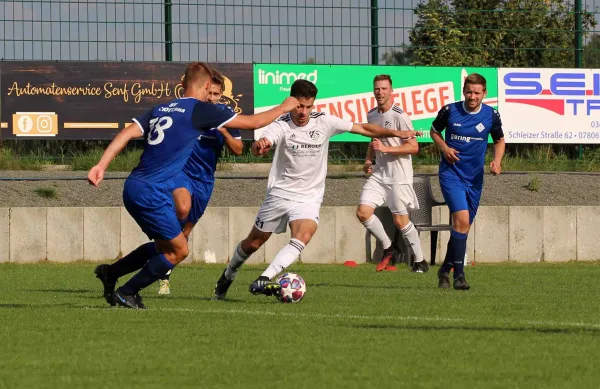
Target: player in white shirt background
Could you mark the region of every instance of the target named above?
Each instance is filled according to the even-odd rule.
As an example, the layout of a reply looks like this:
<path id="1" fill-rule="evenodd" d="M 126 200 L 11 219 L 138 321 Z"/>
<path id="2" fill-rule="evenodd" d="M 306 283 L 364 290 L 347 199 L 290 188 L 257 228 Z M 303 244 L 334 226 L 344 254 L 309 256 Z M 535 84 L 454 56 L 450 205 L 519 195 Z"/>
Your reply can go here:
<path id="1" fill-rule="evenodd" d="M 418 153 L 419 147 L 416 139 L 403 139 L 396 137 L 390 137 L 380 140 L 375 138 L 369 146 L 364 167 L 365 172 L 369 177 L 363 187 L 356 213 L 359 220 L 381 243 L 384 250 L 381 262 L 377 265 L 376 270 L 381 271 L 388 267 L 391 259 L 397 254 L 380 220 L 374 213 L 375 209 L 385 203 L 392 213 L 394 223 L 401 232 L 405 240 L 411 247 L 415 255 L 415 261 L 412 268 L 413 272 L 423 273 L 428 271 L 429 267 L 424 259 L 417 230 L 409 219 L 408 209 L 419 209 L 418 199 L 413 189 L 413 171 L 411 155 Z M 377 107 L 368 112 L 367 118 L 368 122 L 387 128 L 392 128 L 402 132 L 407 131 L 412 133 L 413 127 L 409 117 L 402 109 L 394 105 L 391 98 L 392 90 L 392 80 L 390 75 L 376 75 L 373 81 L 374 94 L 377 102 Z M 372 162 L 375 155 L 375 164 Z"/>
<path id="2" fill-rule="evenodd" d="M 294 262 L 317 230 L 320 207 L 323 199 L 327 166 L 329 139 L 334 135 L 349 132 L 370 137 L 397 137 L 412 138 L 421 134 L 413 131 L 396 131 L 392 129 L 386 129 L 375 124 L 356 124 L 331 115 L 312 112 L 317 94 L 317 88 L 312 82 L 305 80 L 296 80 L 291 87 L 290 95 L 296 97 L 299 102 L 298 107 L 278 120 L 267 126 L 260 139 L 252 144 L 252 150 L 255 155 L 264 155 L 276 146 L 268 181 L 266 198 L 261 206 L 250 234 L 238 244 L 228 265 L 215 287 L 214 298 L 219 300 L 224 298 L 237 272 L 244 262 L 268 240 L 272 233 L 282 233 L 286 231 L 288 223 L 291 230 L 291 241 L 280 250 L 266 270 L 250 286 L 250 292 L 254 294 L 274 295 L 280 291 L 280 285 L 270 281 Z"/>

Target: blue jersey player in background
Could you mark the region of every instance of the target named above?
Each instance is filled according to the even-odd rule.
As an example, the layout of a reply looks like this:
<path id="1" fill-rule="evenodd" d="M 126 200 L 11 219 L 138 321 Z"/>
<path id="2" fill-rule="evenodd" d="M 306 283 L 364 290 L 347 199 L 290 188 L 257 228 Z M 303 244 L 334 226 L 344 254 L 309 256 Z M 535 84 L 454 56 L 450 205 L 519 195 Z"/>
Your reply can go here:
<path id="1" fill-rule="evenodd" d="M 505 144 L 499 112 L 482 102 L 487 93 L 485 77 L 475 73 L 466 77 L 463 89 L 464 101 L 449 104 L 441 109 L 432 124 L 431 137 L 443 155 L 439 169 L 439 180 L 443 196 L 450 210 L 452 221 L 452 228 L 445 259 L 438 272 L 439 288 L 450 288 L 449 273 L 454 267 L 454 289 L 467 290 L 471 288 L 464 277 L 464 264 L 468 233 L 476 215 L 482 192 L 486 148 L 489 134 L 493 138 L 494 158 L 490 165 L 491 174 L 498 175 L 501 171 L 501 163 L 505 149 Z M 445 129 L 445 139 L 441 134 Z"/>
<path id="2" fill-rule="evenodd" d="M 146 143 L 138 165 L 125 181 L 123 199 L 126 209 L 148 237 L 154 241 L 141 246 L 115 264 L 96 267 L 95 273 L 104 285 L 104 297 L 110 305 L 116 304 L 135 309 L 145 308 L 138 292 L 153 283 L 186 258 L 189 252 L 188 245 L 175 211 L 171 187 L 172 180 L 185 166 L 200 134 L 208 132 L 213 128 L 228 127 L 252 130 L 263 127 L 298 105 L 297 100 L 288 98 L 280 105 L 260 114 L 248 116 L 236 115 L 231 111 L 206 102 L 212 76 L 212 70 L 204 63 L 194 62 L 186 68 L 183 82 L 184 97 L 165 104 L 158 105 L 142 115 L 119 133 L 107 148 L 98 164 L 88 172 L 88 181 L 95 186 L 99 185 L 109 164 L 131 139 L 143 137 Z M 113 274 L 124 273 L 120 266 L 139 268 L 137 263 L 145 263 L 139 272 L 114 292 L 117 279 Z"/>
<path id="3" fill-rule="evenodd" d="M 172 186 L 176 212 L 178 218 L 182 224 L 184 234 L 187 239 L 191 231 L 203 214 L 209 202 L 214 187 L 217 162 L 225 145 L 233 155 L 241 155 L 243 151 L 243 144 L 240 131 L 236 129 L 226 129 L 222 127 L 200 135 L 191 155 L 183 169 L 173 180 Z M 225 82 L 224 77 L 214 69 L 208 95 L 207 102 L 215 104 L 224 109 L 231 109 L 227 105 L 218 103 L 225 89 Z M 170 280 L 171 270 L 159 280 L 158 294 L 163 295 L 170 294 Z"/>

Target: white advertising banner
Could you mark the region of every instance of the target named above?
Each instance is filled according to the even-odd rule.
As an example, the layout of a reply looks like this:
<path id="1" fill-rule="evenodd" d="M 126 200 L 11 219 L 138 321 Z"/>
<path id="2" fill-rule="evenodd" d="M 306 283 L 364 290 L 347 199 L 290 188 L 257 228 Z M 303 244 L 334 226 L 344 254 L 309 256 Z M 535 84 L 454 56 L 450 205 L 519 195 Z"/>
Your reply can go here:
<path id="1" fill-rule="evenodd" d="M 506 143 L 572 143 L 577 144 L 600 143 L 600 69 L 546 69 L 524 68 L 498 68 L 498 109 L 501 115 Z"/>

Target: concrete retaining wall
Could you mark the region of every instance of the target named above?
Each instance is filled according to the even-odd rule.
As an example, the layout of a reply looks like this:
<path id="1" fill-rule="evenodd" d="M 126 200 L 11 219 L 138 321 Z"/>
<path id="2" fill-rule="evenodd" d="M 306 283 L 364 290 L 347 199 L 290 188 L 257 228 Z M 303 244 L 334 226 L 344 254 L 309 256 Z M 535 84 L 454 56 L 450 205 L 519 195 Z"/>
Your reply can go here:
<path id="1" fill-rule="evenodd" d="M 0 208 L 0 262 L 26 263 L 47 260 L 55 262 L 70 262 L 78 260 L 99 261 L 111 261 L 129 252 L 148 240 L 124 209 L 118 207 L 88 208 Z M 600 207 L 499 207 L 481 207 L 468 241 L 468 260 L 479 262 L 500 262 L 581 261 L 600 260 Z M 367 260 L 364 228 L 354 216 L 355 207 L 322 207 L 319 229 L 301 256 L 301 261 L 308 263 L 342 263 L 349 259 L 361 263 Z M 257 208 L 227 208 L 211 207 L 205 214 L 193 232 L 190 242 L 190 255 L 185 262 L 224 263 L 228 261 L 237 243 L 248 234 L 254 222 Z M 250 263 L 268 263 L 289 239 L 289 232 L 274 237 L 252 257 Z M 442 232 L 439 237 L 436 262 L 440 263 L 445 254 L 448 232 Z M 429 232 L 421 235 L 424 255 L 430 259 Z M 435 219 L 448 222 L 448 210 L 441 207 L 434 212 Z"/>

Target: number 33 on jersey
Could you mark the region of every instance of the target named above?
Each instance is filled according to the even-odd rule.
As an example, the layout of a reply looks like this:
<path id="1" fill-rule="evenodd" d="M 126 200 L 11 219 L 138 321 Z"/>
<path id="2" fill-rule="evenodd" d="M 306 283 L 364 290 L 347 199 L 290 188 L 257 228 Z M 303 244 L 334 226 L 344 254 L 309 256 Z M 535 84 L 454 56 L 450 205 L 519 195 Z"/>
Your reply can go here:
<path id="1" fill-rule="evenodd" d="M 190 97 L 178 99 L 166 104 L 159 105 L 133 120 L 138 125 L 143 136 L 147 143 L 141 156 L 139 165 L 133 170 L 130 176 L 149 183 L 163 183 L 172 177 L 183 169 L 200 134 L 213 128 L 222 127 L 236 116 L 232 111 L 212 104 L 203 102 Z"/>
<path id="2" fill-rule="evenodd" d="M 148 144 L 152 145 L 156 145 L 161 143 L 164 139 L 164 131 L 168 129 L 173 125 L 173 121 L 172 117 L 168 116 L 163 116 L 163 117 L 151 119 L 149 123 L 150 131 L 147 140 Z"/>

